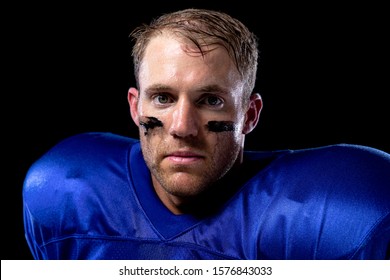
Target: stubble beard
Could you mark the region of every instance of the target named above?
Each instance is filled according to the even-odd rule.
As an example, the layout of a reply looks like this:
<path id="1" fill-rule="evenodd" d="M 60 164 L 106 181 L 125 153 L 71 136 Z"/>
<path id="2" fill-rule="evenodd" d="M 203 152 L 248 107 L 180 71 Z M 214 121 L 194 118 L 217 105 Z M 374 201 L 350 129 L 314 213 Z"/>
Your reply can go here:
<path id="1" fill-rule="evenodd" d="M 153 154 L 151 147 L 147 147 L 150 143 L 143 146 L 143 151 L 146 163 L 156 184 L 157 182 L 165 192 L 172 196 L 184 199 L 189 199 L 200 195 L 209 189 L 231 169 L 237 161 L 240 151 L 240 146 L 235 142 L 227 144 L 225 138 L 221 143 L 230 148 L 223 151 L 218 151 L 221 148 L 215 145 L 213 153 L 201 170 L 195 170 L 177 167 L 179 168 L 172 167 L 166 170 L 162 167 L 162 160 L 156 160 L 157 156 Z M 155 149 L 156 151 L 160 149 Z"/>

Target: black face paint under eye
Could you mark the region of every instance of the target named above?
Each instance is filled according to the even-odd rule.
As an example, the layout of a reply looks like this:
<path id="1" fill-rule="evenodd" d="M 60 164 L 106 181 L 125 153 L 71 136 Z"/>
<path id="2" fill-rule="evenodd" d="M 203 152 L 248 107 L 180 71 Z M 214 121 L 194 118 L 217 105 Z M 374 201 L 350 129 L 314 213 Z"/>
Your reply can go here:
<path id="1" fill-rule="evenodd" d="M 140 125 L 144 127 L 145 129 L 145 133 L 143 134 L 147 135 L 149 129 L 154 129 L 156 127 L 163 127 L 163 123 L 158 119 L 154 117 L 145 117 L 149 120 L 146 122 L 144 122 L 140 121 Z"/>
<path id="2" fill-rule="evenodd" d="M 207 128 L 212 132 L 224 132 L 233 131 L 235 130 L 235 126 L 234 122 L 230 121 L 209 121 L 207 124 Z"/>

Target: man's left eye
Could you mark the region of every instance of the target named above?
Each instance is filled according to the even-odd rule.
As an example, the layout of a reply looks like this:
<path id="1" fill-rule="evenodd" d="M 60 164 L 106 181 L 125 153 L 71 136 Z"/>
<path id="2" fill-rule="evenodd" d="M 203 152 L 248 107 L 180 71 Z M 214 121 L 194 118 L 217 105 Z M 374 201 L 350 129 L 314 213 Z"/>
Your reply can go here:
<path id="1" fill-rule="evenodd" d="M 202 102 L 207 105 L 212 106 L 218 106 L 222 104 L 223 102 L 219 97 L 215 96 L 208 96 L 202 99 L 204 100 Z"/>

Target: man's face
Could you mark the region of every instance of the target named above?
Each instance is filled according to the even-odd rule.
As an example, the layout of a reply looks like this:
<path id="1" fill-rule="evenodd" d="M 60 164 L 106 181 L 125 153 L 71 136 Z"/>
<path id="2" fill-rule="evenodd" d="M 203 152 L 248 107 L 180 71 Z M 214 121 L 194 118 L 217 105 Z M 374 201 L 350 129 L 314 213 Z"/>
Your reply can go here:
<path id="1" fill-rule="evenodd" d="M 146 162 L 151 172 L 154 186 L 160 197 L 165 196 L 167 200 L 183 199 L 198 195 L 223 176 L 240 159 L 244 141 L 243 127 L 245 119 L 245 109 L 242 103 L 242 92 L 244 84 L 233 62 L 224 48 L 220 46 L 212 46 L 204 57 L 192 46 L 175 37 L 165 35 L 161 35 L 152 39 L 148 46 L 140 68 L 139 79 L 139 92 L 135 89 L 130 90 L 136 105 L 131 106 L 133 118 L 139 127 L 142 151 Z"/>

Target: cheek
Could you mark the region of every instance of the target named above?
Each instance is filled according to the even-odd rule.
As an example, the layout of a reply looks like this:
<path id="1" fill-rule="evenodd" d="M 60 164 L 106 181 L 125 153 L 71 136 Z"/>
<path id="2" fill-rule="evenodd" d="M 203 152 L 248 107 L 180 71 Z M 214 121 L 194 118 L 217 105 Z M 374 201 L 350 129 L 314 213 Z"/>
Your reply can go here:
<path id="1" fill-rule="evenodd" d="M 139 122 L 140 126 L 144 129 L 144 136 L 149 135 L 150 132 L 155 129 L 161 130 L 161 127 L 162 129 L 164 125 L 162 121 L 159 119 L 153 116 L 145 116 L 147 117 L 142 116 L 139 118 Z"/>
<path id="2" fill-rule="evenodd" d="M 217 139 L 212 152 L 212 166 L 214 166 L 214 169 L 219 170 L 223 173 L 227 172 L 236 161 L 241 150 L 240 140 L 239 142 L 234 132 L 230 132 L 228 133 L 220 133 L 216 135 L 216 139 Z"/>
<path id="3" fill-rule="evenodd" d="M 235 123 L 231 121 L 209 121 L 206 126 L 209 131 L 212 132 L 218 133 L 223 132 L 231 132 L 235 130 Z"/>
<path id="4" fill-rule="evenodd" d="M 152 168 L 158 164 L 159 155 L 161 152 L 161 150 L 166 150 L 166 143 L 164 143 L 164 137 L 158 136 L 162 134 L 160 133 L 158 129 L 154 129 L 153 131 L 149 131 L 148 133 L 143 133 L 145 132 L 141 131 L 140 136 L 141 147 L 144 158 L 149 168 Z"/>
<path id="5" fill-rule="evenodd" d="M 218 146 L 223 148 L 226 147 L 233 147 L 240 146 L 242 142 L 243 138 L 243 134 L 239 131 L 238 130 L 234 130 L 234 131 L 225 132 L 221 133 L 214 133 L 216 136 L 217 140 L 217 144 Z M 228 149 L 230 148 L 225 148 Z"/>
<path id="6" fill-rule="evenodd" d="M 150 105 L 145 102 L 140 102 L 138 109 L 140 124 L 145 130 L 151 130 L 155 131 L 160 130 L 164 130 L 169 127 L 170 123 L 170 116 L 169 112 L 165 111 L 160 111 L 153 109 Z"/>

